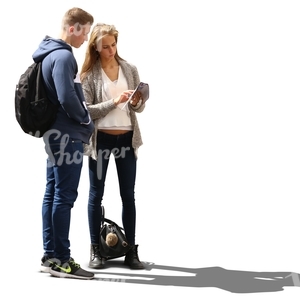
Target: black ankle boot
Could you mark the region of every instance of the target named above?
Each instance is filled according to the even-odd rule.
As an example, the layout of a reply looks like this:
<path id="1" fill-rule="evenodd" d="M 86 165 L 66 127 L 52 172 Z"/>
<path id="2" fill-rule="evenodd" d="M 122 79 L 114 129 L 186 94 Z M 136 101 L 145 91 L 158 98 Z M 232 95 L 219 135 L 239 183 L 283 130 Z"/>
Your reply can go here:
<path id="1" fill-rule="evenodd" d="M 132 269 L 143 269 L 145 268 L 143 264 L 141 263 L 139 259 L 137 250 L 138 246 L 139 245 L 135 245 L 131 247 L 131 248 L 127 253 L 125 257 L 125 259 L 124 264 L 129 266 Z"/>
<path id="2" fill-rule="evenodd" d="M 97 245 L 91 244 L 90 253 L 90 257 L 89 266 L 90 268 L 99 269 L 104 267 L 104 263 L 105 263 L 104 259 L 100 257 L 99 248 L 99 246 Z"/>

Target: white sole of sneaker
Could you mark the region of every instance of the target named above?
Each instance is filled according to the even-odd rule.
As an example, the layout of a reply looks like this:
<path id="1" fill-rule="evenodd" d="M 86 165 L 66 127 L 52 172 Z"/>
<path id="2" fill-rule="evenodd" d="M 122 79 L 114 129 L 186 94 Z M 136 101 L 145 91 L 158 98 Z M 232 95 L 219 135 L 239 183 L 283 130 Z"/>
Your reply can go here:
<path id="1" fill-rule="evenodd" d="M 94 278 L 94 275 L 89 277 L 84 276 L 80 276 L 72 274 L 62 273 L 64 272 L 59 272 L 55 271 L 50 268 L 50 269 L 49 273 L 55 277 L 62 278 L 68 278 L 77 279 L 90 280 Z"/>
<path id="2" fill-rule="evenodd" d="M 49 267 L 41 266 L 40 271 L 44 273 L 50 273 L 50 269 L 52 268 Z"/>

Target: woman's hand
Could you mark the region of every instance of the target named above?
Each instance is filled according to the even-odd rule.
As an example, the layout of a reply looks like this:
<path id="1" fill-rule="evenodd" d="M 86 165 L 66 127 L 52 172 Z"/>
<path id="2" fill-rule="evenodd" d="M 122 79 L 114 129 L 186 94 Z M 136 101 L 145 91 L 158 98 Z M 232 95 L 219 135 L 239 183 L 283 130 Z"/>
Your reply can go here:
<path id="1" fill-rule="evenodd" d="M 132 106 L 136 106 L 140 100 L 141 98 L 141 94 L 139 91 L 137 92 L 133 95 L 131 100 L 130 103 Z"/>
<path id="2" fill-rule="evenodd" d="M 128 100 L 134 91 L 135 90 L 125 90 L 127 91 L 123 91 L 117 98 L 114 98 L 114 102 L 115 106 L 116 106 L 121 103 L 123 103 L 127 101 L 128 101 Z"/>

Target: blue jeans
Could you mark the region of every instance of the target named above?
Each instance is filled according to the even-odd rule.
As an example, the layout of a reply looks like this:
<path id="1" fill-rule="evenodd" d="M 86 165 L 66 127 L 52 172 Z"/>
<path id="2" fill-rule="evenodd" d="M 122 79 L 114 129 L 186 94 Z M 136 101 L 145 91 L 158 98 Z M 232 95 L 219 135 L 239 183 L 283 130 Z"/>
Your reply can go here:
<path id="1" fill-rule="evenodd" d="M 114 156 L 117 172 L 119 184 L 119 189 L 122 202 L 122 221 L 124 230 L 129 243 L 134 246 L 135 242 L 136 211 L 135 202 L 135 197 L 134 193 L 136 174 L 136 159 L 132 145 L 132 131 L 119 135 L 111 135 L 99 131 L 97 135 L 97 150 L 98 156 L 97 161 L 89 157 L 89 170 L 90 186 L 88 206 L 88 215 L 91 244 L 98 244 L 101 224 L 101 208 L 104 192 L 105 181 L 110 155 L 113 154 Z"/>
<path id="2" fill-rule="evenodd" d="M 66 135 L 62 136 L 55 141 L 56 133 L 47 139 L 44 138 L 46 154 L 48 154 L 47 163 L 47 170 L 46 174 L 47 182 L 42 207 L 43 244 L 45 255 L 56 258 L 64 262 L 68 261 L 70 257 L 70 247 L 69 234 L 71 214 L 71 210 L 77 197 L 79 181 L 82 167 L 83 149 L 83 141 L 71 139 Z"/>

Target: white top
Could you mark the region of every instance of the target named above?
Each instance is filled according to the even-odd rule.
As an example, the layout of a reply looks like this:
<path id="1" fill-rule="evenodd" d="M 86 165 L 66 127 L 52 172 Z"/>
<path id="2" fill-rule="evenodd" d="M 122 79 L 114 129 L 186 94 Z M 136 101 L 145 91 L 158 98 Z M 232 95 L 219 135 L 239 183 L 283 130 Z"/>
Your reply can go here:
<path id="1" fill-rule="evenodd" d="M 127 130 L 132 130 L 132 126 L 129 111 L 128 104 L 123 109 L 124 103 L 122 103 L 117 105 L 116 109 L 111 110 L 105 117 L 99 120 L 97 128 L 100 129 L 106 129 Z M 103 101 L 107 101 L 112 99 L 118 97 L 123 91 L 128 89 L 127 81 L 123 73 L 121 68 L 119 67 L 118 79 L 114 81 L 111 81 L 102 68 L 101 71 L 103 80 L 102 91 L 102 95 Z"/>

